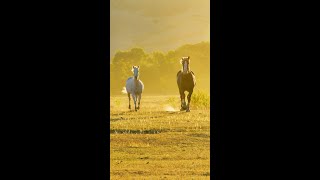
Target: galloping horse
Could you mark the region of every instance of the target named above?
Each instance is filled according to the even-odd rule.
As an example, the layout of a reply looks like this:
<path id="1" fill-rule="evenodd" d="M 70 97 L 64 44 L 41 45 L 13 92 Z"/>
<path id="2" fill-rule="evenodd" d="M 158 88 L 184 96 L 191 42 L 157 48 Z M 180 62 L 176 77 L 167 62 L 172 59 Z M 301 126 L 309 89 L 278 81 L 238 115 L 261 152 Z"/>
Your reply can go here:
<path id="1" fill-rule="evenodd" d="M 191 96 L 193 92 L 193 90 L 196 84 L 196 81 L 194 73 L 190 70 L 190 65 L 189 67 L 190 62 L 190 58 L 189 56 L 187 57 L 182 57 L 182 60 L 181 58 L 180 62 L 182 65 L 182 71 L 180 70 L 177 74 L 177 82 L 179 89 L 180 96 L 181 102 L 181 107 L 180 111 L 186 110 L 186 112 L 190 112 L 190 108 L 189 108 L 191 100 Z M 187 97 L 188 101 L 188 102 L 187 106 L 185 100 L 185 96 L 184 92 L 186 91 L 190 92 L 189 93 Z"/>
<path id="2" fill-rule="evenodd" d="M 132 66 L 132 71 L 134 74 L 134 76 L 127 79 L 126 84 L 126 91 L 128 95 L 129 101 L 129 109 L 131 109 L 130 100 L 130 94 L 131 94 L 134 101 L 135 110 L 136 112 L 139 108 L 140 110 L 140 105 L 141 95 L 144 88 L 144 84 L 142 82 L 139 78 L 139 66 Z M 138 105 L 138 107 L 136 106 L 137 100 L 139 100 Z"/>

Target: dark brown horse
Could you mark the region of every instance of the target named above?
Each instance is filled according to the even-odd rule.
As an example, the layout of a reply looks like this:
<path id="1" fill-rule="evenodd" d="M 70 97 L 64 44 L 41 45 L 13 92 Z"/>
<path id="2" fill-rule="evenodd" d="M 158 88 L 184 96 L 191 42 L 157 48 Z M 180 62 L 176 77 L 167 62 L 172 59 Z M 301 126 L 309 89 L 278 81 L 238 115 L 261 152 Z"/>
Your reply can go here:
<path id="1" fill-rule="evenodd" d="M 177 82 L 179 89 L 180 96 L 181 102 L 181 107 L 180 111 L 186 110 L 186 112 L 190 112 L 190 108 L 189 107 L 191 100 L 191 96 L 193 92 L 193 90 L 196 84 L 196 81 L 194 73 L 190 70 L 190 58 L 189 56 L 187 57 L 182 57 L 181 62 L 182 66 L 182 70 L 180 70 L 177 74 Z M 188 97 L 187 95 L 188 102 L 187 106 L 185 100 L 185 91 L 189 92 Z"/>

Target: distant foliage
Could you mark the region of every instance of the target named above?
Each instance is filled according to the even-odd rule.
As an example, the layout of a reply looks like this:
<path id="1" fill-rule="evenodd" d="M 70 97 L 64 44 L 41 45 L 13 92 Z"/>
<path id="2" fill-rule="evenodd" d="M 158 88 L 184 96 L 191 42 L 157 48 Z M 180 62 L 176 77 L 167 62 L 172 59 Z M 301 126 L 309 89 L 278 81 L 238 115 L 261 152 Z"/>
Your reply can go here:
<path id="1" fill-rule="evenodd" d="M 131 70 L 133 65 L 140 65 L 140 77 L 145 86 L 145 94 L 178 94 L 178 88 L 176 82 L 176 74 L 181 68 L 180 59 L 184 56 L 190 56 L 190 68 L 195 73 L 197 80 L 197 87 L 198 87 L 208 92 L 210 83 L 210 42 L 202 42 L 194 45 L 189 44 L 182 46 L 176 50 L 172 50 L 167 53 L 157 52 L 146 53 L 143 48 L 133 48 L 127 51 L 118 51 L 112 59 L 110 69 L 110 90 L 112 95 L 121 94 L 121 91 L 124 86 L 127 79 L 132 76 Z"/>

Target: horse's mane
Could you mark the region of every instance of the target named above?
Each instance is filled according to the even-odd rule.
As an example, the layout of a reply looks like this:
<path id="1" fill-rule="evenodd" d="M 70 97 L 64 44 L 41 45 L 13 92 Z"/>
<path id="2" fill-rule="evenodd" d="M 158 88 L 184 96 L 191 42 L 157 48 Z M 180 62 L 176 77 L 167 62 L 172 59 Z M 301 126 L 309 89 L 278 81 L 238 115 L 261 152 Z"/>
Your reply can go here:
<path id="1" fill-rule="evenodd" d="M 180 71 L 182 70 L 178 71 L 177 76 L 183 71 Z"/>

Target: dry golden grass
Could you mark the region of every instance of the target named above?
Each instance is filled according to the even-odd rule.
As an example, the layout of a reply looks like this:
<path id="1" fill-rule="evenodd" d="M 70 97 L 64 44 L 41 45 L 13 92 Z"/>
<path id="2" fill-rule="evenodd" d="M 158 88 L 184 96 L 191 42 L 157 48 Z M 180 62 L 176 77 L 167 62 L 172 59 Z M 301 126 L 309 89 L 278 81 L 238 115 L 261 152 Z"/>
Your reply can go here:
<path id="1" fill-rule="evenodd" d="M 126 95 L 111 97 L 110 118 L 110 153 L 110 171 L 111 179 L 210 179 L 210 111 L 208 108 L 202 109 L 191 109 L 190 113 L 172 110 L 179 110 L 179 96 L 142 96 L 141 107 L 138 112 L 128 110 L 128 99 Z M 169 107 L 175 100 L 177 103 L 175 107 Z M 133 100 L 131 106 L 133 107 Z"/>

